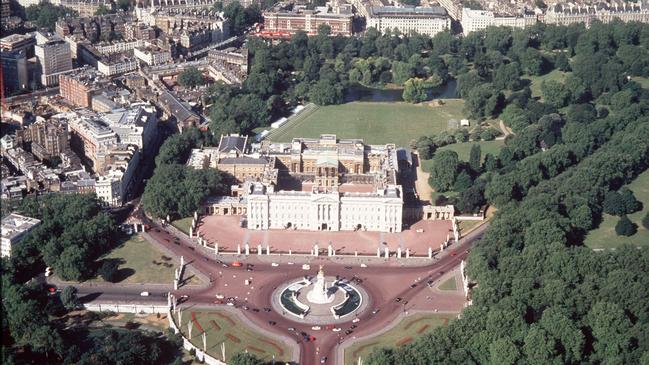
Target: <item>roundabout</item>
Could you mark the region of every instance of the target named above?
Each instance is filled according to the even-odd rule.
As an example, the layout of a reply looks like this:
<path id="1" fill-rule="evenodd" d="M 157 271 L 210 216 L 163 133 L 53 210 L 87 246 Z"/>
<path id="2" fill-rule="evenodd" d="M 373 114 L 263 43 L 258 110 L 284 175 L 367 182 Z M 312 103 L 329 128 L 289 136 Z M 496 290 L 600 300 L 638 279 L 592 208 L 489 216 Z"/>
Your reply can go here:
<path id="1" fill-rule="evenodd" d="M 314 279 L 307 276 L 287 282 L 281 285 L 272 293 L 271 302 L 273 309 L 287 319 L 301 323 L 322 325 L 347 322 L 353 316 L 357 316 L 367 308 L 370 302 L 369 296 L 363 288 L 347 280 L 325 276 L 322 266 Z"/>

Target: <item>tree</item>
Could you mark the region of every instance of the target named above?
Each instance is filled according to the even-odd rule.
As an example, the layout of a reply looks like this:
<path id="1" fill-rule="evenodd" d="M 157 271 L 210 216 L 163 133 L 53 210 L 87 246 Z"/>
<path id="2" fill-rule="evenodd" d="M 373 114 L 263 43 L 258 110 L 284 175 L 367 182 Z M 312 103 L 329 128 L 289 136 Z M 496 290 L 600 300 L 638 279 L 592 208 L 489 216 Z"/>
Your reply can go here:
<path id="1" fill-rule="evenodd" d="M 435 154 L 432 161 L 432 167 L 429 182 L 437 191 L 442 192 L 450 190 L 454 184 L 458 172 L 459 160 L 457 153 L 453 151 L 444 150 L 446 151 L 441 151 Z"/>
<path id="2" fill-rule="evenodd" d="M 184 87 L 189 88 L 193 88 L 197 86 L 205 84 L 205 80 L 202 74 L 202 72 L 195 67 L 190 67 L 181 72 L 178 77 L 178 83 Z"/>
<path id="3" fill-rule="evenodd" d="M 624 187 L 619 190 L 620 198 L 624 205 L 625 214 L 629 214 L 634 213 L 642 209 L 642 203 L 637 200 L 634 195 L 632 191 L 626 187 Z"/>
<path id="4" fill-rule="evenodd" d="M 394 350 L 389 348 L 381 347 L 371 352 L 367 359 L 367 363 L 370 365 L 391 365 L 395 364 Z"/>
<path id="5" fill-rule="evenodd" d="M 642 225 L 645 229 L 649 230 L 649 212 L 647 212 L 642 220 Z"/>
<path id="6" fill-rule="evenodd" d="M 258 358 L 254 355 L 249 353 L 239 352 L 232 357 L 228 363 L 231 365 L 263 365 L 264 361 Z"/>
<path id="7" fill-rule="evenodd" d="M 544 101 L 557 108 L 561 108 L 567 105 L 568 102 L 570 101 L 571 95 L 570 91 L 565 87 L 565 85 L 557 81 L 551 80 L 541 82 L 541 90 L 543 97 Z"/>
<path id="8" fill-rule="evenodd" d="M 419 78 L 411 78 L 406 81 L 404 85 L 404 90 L 402 96 L 405 101 L 413 103 L 417 103 L 425 101 L 428 99 L 428 89 L 424 80 Z"/>
<path id="9" fill-rule="evenodd" d="M 61 300 L 66 309 L 71 310 L 76 309 L 79 305 L 79 301 L 77 297 L 77 289 L 72 286 L 66 286 L 63 290 L 61 294 Z"/>
<path id="10" fill-rule="evenodd" d="M 124 11 L 128 11 L 130 9 L 131 5 L 131 4 L 130 0 L 117 0 L 117 7 L 122 10 Z"/>
<path id="11" fill-rule="evenodd" d="M 626 214 L 626 206 L 621 194 L 615 191 L 609 191 L 605 196 L 602 207 L 605 213 L 612 215 L 622 216 L 622 215 Z"/>
<path id="12" fill-rule="evenodd" d="M 432 139 L 426 136 L 421 136 L 417 141 L 415 146 L 418 152 L 421 159 L 427 160 L 431 158 L 433 153 L 435 149 L 435 145 Z"/>
<path id="13" fill-rule="evenodd" d="M 457 176 L 453 186 L 453 190 L 457 192 L 462 192 L 466 190 L 471 187 L 473 181 L 471 177 L 466 171 L 461 171 Z"/>
<path id="14" fill-rule="evenodd" d="M 555 67 L 561 71 L 563 72 L 567 72 L 571 70 L 568 58 L 563 51 L 556 57 L 555 62 Z"/>
<path id="15" fill-rule="evenodd" d="M 327 105 L 338 104 L 342 103 L 343 99 L 343 93 L 342 88 L 338 85 L 333 84 L 326 80 L 318 80 L 309 90 L 309 100 L 319 105 Z"/>
<path id="16" fill-rule="evenodd" d="M 474 172 L 480 172 L 481 168 L 481 148 L 479 144 L 473 144 L 470 151 L 469 161 L 469 165 Z"/>
<path id="17" fill-rule="evenodd" d="M 635 223 L 631 222 L 629 218 L 625 215 L 623 215 L 617 223 L 615 227 L 616 234 L 622 236 L 630 236 L 634 235 L 637 231 L 637 226 Z"/>
<path id="18" fill-rule="evenodd" d="M 118 263 L 112 260 L 104 260 L 97 272 L 105 281 L 109 282 L 113 282 L 116 280 L 116 276 L 118 269 Z"/>

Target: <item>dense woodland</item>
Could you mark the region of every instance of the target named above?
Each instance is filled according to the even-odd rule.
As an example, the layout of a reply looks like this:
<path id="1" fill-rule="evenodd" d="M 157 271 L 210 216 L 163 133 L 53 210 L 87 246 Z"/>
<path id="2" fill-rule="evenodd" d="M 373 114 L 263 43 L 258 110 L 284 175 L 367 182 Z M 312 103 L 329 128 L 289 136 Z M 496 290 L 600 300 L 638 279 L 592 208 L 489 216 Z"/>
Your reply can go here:
<path id="1" fill-rule="evenodd" d="M 179 354 L 180 343 L 177 337 L 170 334 L 166 337 L 134 331 L 105 329 L 89 329 L 84 323 L 98 318 L 87 318 L 81 323 L 69 323 L 67 313 L 77 308 L 79 303 L 74 287 L 66 287 L 61 293 L 49 293 L 45 285 L 32 279 L 44 272 L 46 266 L 50 266 L 59 277 L 65 280 L 83 280 L 94 276 L 98 258 L 113 248 L 120 239 L 114 218 L 101 210 L 101 206 L 94 194 L 62 195 L 53 194 L 26 198 L 16 207 L 16 212 L 42 220 L 40 224 L 18 244 L 14 246 L 11 259 L 2 258 L 2 364 L 23 364 L 27 363 L 48 364 L 170 364 Z"/>
<path id="2" fill-rule="evenodd" d="M 502 113 L 501 118 L 515 131 L 497 157 L 488 155 L 484 165 L 460 163 L 453 151 L 433 152 L 434 186 L 441 190 L 457 188 L 457 182 L 464 172 L 477 179 L 462 193 L 496 206 L 499 210 L 484 237 L 469 256 L 468 274 L 477 284 L 472 293 L 473 305 L 462 312 L 462 318 L 404 347 L 375 351 L 366 364 L 494 363 L 560 364 L 587 363 L 636 364 L 649 362 L 649 280 L 645 274 L 649 268 L 649 250 L 627 247 L 613 251 L 595 252 L 582 245 L 585 234 L 599 224 L 603 210 L 620 216 L 640 209 L 634 195 L 621 187 L 647 168 L 649 163 L 649 92 L 626 76 L 646 76 L 649 72 L 649 25 L 615 23 L 607 25 L 595 23 L 586 31 L 576 27 L 542 27 L 523 30 L 492 29 L 464 38 L 459 48 L 475 50 L 474 56 L 467 59 L 469 71 L 459 76 L 460 92 L 467 103 L 467 111 L 475 118 L 487 118 Z M 542 57 L 539 66 L 521 59 L 518 66 L 526 74 L 544 73 L 555 67 L 572 71 L 564 83 L 554 82 L 542 85 L 542 100 L 535 100 L 517 76 L 502 84 L 498 81 L 501 68 L 515 68 L 517 50 Z"/>

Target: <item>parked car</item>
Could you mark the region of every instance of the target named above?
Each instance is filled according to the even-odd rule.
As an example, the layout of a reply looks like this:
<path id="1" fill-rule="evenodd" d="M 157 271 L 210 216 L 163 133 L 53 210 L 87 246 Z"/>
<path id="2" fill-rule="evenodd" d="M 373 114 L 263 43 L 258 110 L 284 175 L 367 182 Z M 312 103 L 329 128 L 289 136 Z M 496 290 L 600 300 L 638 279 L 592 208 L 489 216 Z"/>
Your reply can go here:
<path id="1" fill-rule="evenodd" d="M 140 296 L 147 297 L 151 294 L 150 293 L 146 291 L 144 291 L 140 293 Z"/>

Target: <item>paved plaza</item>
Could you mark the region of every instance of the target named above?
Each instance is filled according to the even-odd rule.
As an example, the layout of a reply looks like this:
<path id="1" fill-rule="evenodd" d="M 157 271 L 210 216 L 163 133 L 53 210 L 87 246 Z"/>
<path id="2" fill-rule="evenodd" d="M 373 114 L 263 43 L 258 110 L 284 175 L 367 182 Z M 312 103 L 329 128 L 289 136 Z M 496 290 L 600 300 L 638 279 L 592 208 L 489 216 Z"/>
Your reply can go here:
<path id="1" fill-rule="evenodd" d="M 337 232 L 323 231 L 275 230 L 260 231 L 243 228 L 239 226 L 240 216 L 215 216 L 204 216 L 199 224 L 199 232 L 211 247 L 218 242 L 220 252 L 236 252 L 239 244 L 242 251 L 245 244 L 249 244 L 251 253 L 255 253 L 259 244 L 265 249 L 268 245 L 273 253 L 283 252 L 304 253 L 310 253 L 314 245 L 318 245 L 321 255 L 327 255 L 327 248 L 330 243 L 338 254 L 345 254 L 352 255 L 357 251 L 359 255 L 376 255 L 377 248 L 381 248 L 381 254 L 386 246 L 392 254 L 400 247 L 404 256 L 406 249 L 410 249 L 411 256 L 427 256 L 429 247 L 436 251 L 448 235 L 452 236 L 452 223 L 448 220 L 421 220 L 404 231 L 397 233 L 389 233 L 362 231 L 341 231 Z"/>

